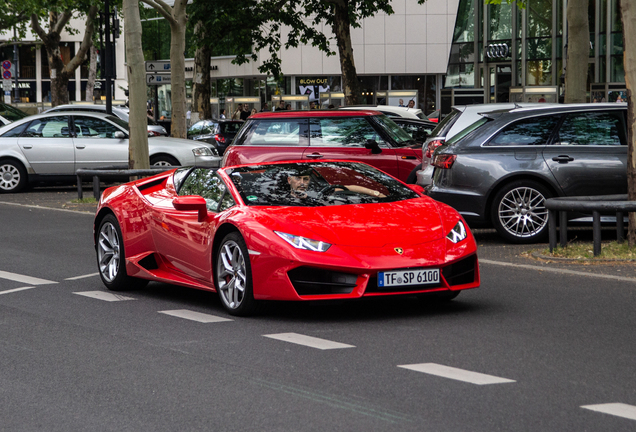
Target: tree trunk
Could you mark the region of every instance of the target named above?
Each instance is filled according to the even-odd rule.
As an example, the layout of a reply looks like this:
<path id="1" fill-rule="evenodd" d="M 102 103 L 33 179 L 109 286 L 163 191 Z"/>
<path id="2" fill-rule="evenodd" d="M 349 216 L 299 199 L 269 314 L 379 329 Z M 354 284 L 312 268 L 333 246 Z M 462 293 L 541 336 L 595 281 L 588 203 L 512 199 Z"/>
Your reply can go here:
<path id="1" fill-rule="evenodd" d="M 130 130 L 129 145 L 129 169 L 143 169 L 149 167 L 149 159 L 146 102 L 146 87 L 144 61 L 142 46 L 142 27 L 139 12 L 139 5 L 137 0 L 123 0 L 123 6 L 125 29 L 125 38 L 129 94 L 129 126 Z"/>
<path id="2" fill-rule="evenodd" d="M 94 86 L 96 78 L 97 62 L 97 50 L 92 43 L 89 52 L 89 70 L 85 98 L 85 102 L 93 102 L 94 94 Z"/>
<path id="3" fill-rule="evenodd" d="M 187 134 L 186 119 L 186 102 L 185 79 L 185 41 L 187 17 L 186 10 L 187 0 L 178 0 L 174 2 L 173 13 L 174 22 L 170 22 L 171 30 L 170 58 L 171 64 L 171 95 L 172 101 L 171 136 L 185 139 Z"/>
<path id="4" fill-rule="evenodd" d="M 589 53 L 590 48 L 588 14 L 588 0 L 570 0 L 567 5 L 567 20 L 568 24 L 567 31 L 567 57 L 565 83 L 565 103 L 586 103 L 588 63 Z"/>
<path id="5" fill-rule="evenodd" d="M 621 0 L 620 4 L 623 29 L 624 47 L 623 53 L 628 110 L 628 161 L 627 168 L 628 190 L 628 199 L 636 202 L 636 124 L 633 87 L 636 83 L 636 6 L 633 1 L 625 0 Z M 628 239 L 629 247 L 636 247 L 636 213 L 632 212 L 629 216 Z"/>
<path id="6" fill-rule="evenodd" d="M 348 13 L 348 1 L 334 4 L 334 22 L 332 28 L 336 37 L 339 54 L 342 76 L 343 81 L 342 85 L 345 96 L 345 101 L 346 105 L 354 105 L 358 103 L 360 92 L 360 87 L 355 65 L 350 30 L 350 21 Z"/>
<path id="7" fill-rule="evenodd" d="M 65 71 L 64 65 L 59 47 L 59 35 L 57 38 L 53 37 L 44 43 L 47 54 L 51 80 L 51 85 L 50 89 L 51 93 L 51 105 L 54 107 L 58 105 L 67 104 L 69 103 L 69 96 L 68 87 L 69 75 Z"/>
<path id="8" fill-rule="evenodd" d="M 212 116 L 210 101 L 210 65 L 211 49 L 207 44 L 198 48 L 195 55 L 195 59 L 193 77 L 193 99 L 191 113 L 191 122 L 192 124 L 201 119 L 210 119 Z M 198 40 L 204 40 L 205 32 L 205 28 L 202 22 L 198 22 L 195 31 Z"/>

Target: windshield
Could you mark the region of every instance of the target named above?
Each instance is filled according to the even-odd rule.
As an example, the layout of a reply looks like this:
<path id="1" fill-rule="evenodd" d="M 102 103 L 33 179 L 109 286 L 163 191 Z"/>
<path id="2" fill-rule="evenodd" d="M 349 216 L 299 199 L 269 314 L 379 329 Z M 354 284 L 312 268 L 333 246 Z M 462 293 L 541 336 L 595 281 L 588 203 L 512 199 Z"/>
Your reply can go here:
<path id="1" fill-rule="evenodd" d="M 489 121 L 485 116 L 461 131 L 448 140 L 446 140 L 446 144 L 453 144 L 457 142 Z"/>
<path id="2" fill-rule="evenodd" d="M 310 162 L 308 163 L 290 163 L 233 168 L 226 171 L 239 192 L 245 204 L 249 206 L 300 206 L 309 207 L 392 202 L 420 197 L 415 192 L 388 175 L 370 166 L 353 162 Z"/>
<path id="3" fill-rule="evenodd" d="M 439 136 L 444 137 L 449 130 L 455 122 L 457 118 L 461 115 L 461 111 L 454 109 L 450 113 L 440 121 L 438 125 L 431 133 L 428 137 L 437 137 Z"/>
<path id="4" fill-rule="evenodd" d="M 0 103 L 0 115 L 10 121 L 14 121 L 19 120 L 28 116 L 25 112 L 6 104 Z"/>
<path id="5" fill-rule="evenodd" d="M 375 118 L 379 124 L 398 146 L 404 146 L 409 145 L 414 143 L 413 138 L 403 129 L 392 120 L 385 115 L 381 115 L 376 117 Z"/>

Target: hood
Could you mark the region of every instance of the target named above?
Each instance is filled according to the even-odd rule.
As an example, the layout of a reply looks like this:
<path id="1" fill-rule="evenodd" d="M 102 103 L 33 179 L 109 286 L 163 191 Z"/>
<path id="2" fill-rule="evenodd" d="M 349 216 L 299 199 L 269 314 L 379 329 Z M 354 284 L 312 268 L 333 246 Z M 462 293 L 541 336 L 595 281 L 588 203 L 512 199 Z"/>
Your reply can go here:
<path id="1" fill-rule="evenodd" d="M 443 238 L 443 230 L 440 215 L 435 202 L 428 197 L 389 203 L 349 205 L 318 207 L 270 207 L 262 211 L 262 222 L 270 229 L 324 241 L 334 245 L 366 247 L 381 247 L 390 243 L 399 243 L 405 245 L 419 244 Z"/>

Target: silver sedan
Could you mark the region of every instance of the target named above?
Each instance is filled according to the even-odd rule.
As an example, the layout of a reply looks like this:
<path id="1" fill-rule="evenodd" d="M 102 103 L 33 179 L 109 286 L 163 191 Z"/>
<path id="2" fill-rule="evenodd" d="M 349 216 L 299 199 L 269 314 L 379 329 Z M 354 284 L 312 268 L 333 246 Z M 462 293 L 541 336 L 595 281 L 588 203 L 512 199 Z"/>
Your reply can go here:
<path id="1" fill-rule="evenodd" d="M 31 182 L 42 181 L 63 181 L 74 180 L 76 170 L 82 168 L 91 169 L 114 166 L 127 167 L 129 155 L 128 142 L 128 124 L 116 116 L 93 112 L 54 113 L 41 114 L 28 117 L 0 128 L 0 193 L 17 192 Z M 215 149 L 203 144 L 189 140 L 165 137 L 153 137 L 148 140 L 150 164 L 154 166 L 167 166 L 194 165 L 206 167 L 218 167 L 221 159 Z"/>

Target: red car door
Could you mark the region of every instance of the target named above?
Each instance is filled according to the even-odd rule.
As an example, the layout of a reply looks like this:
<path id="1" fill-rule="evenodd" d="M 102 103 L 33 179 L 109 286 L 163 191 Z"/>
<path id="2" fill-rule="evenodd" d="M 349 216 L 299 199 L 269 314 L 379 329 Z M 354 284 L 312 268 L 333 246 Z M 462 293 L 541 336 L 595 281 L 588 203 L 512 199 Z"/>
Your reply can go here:
<path id="1" fill-rule="evenodd" d="M 360 161 L 368 164 L 399 178 L 398 163 L 395 149 L 390 147 L 368 121 L 366 117 L 337 117 L 333 118 L 310 118 L 309 137 L 309 146 L 304 150 L 303 159 L 313 160 L 330 159 L 342 159 Z M 378 144 L 376 148 L 366 148 L 370 140 Z"/>

